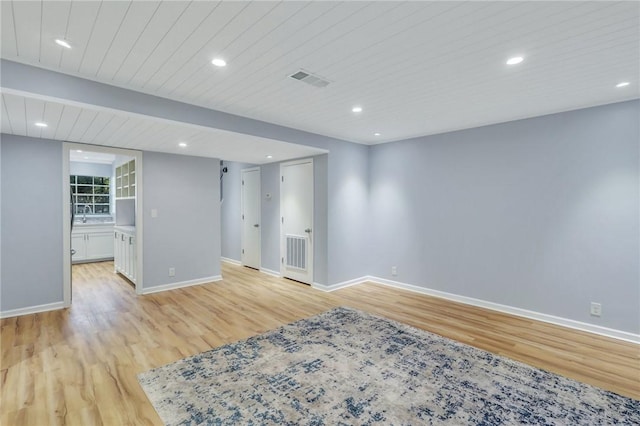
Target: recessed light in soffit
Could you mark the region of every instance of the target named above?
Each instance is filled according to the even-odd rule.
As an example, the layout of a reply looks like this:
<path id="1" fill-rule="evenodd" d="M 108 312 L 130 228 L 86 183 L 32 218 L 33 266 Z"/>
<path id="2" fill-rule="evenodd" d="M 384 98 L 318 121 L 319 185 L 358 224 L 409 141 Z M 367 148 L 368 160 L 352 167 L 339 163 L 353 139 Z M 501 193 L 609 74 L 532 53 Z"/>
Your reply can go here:
<path id="1" fill-rule="evenodd" d="M 227 64 L 225 60 L 221 58 L 214 58 L 211 62 L 214 66 L 219 67 L 225 67 Z"/>

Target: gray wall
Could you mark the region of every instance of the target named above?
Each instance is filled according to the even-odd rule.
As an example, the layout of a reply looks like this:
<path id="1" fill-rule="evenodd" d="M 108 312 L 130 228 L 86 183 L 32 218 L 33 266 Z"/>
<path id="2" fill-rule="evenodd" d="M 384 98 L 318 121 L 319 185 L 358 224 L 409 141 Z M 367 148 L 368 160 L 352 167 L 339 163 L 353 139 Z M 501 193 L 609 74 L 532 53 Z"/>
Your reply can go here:
<path id="1" fill-rule="evenodd" d="M 312 157 L 314 160 L 314 227 L 313 231 L 314 245 L 314 283 L 326 285 L 329 281 L 329 242 L 331 238 L 331 234 L 328 225 L 329 189 L 328 185 L 329 181 L 328 177 L 329 169 L 329 154 Z"/>
<path id="2" fill-rule="evenodd" d="M 639 222 L 639 130 L 640 102 L 632 101 L 371 147 L 370 190 L 371 227 L 373 234 L 371 256 L 368 268 L 373 275 L 438 290 L 635 333 L 640 332 Z M 602 302 L 602 318 L 590 317 L 589 312 L 590 301 Z M 390 276 L 391 265 L 398 266 L 398 277 Z"/>
<path id="3" fill-rule="evenodd" d="M 331 143 L 328 158 L 328 215 L 328 284 L 334 284 L 368 275 L 368 255 L 369 223 L 368 189 L 369 185 L 368 166 L 369 146 L 351 144 Z"/>
<path id="4" fill-rule="evenodd" d="M 220 240 L 219 159 L 217 159 L 147 152 L 143 153 L 144 201 L 144 288 L 220 275 L 220 259 L 221 253 Z M 175 267 L 175 277 L 169 277 L 167 271 L 171 267 Z M 150 213 L 153 208 L 158 212 L 157 218 L 152 218 Z"/>
<path id="5" fill-rule="evenodd" d="M 62 148 L 61 142 L 1 134 L 2 143 L 0 147 L 1 177 L 1 213 L 2 221 L 0 227 L 1 262 L 3 266 L 0 277 L 0 310 L 4 311 L 63 301 L 62 272 Z"/>
<path id="6" fill-rule="evenodd" d="M 107 164 L 91 163 L 71 161 L 70 164 L 70 175 L 91 176 L 112 177 L 113 173 L 113 168 L 111 164 Z"/>

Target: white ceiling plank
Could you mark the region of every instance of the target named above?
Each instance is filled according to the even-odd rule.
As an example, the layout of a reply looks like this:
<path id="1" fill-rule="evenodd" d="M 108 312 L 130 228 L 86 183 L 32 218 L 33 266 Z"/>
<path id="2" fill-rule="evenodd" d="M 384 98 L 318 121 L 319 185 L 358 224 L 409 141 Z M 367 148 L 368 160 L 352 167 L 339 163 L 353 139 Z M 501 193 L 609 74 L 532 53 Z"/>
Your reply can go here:
<path id="1" fill-rule="evenodd" d="M 25 104 L 26 128 L 27 136 L 34 137 L 42 137 L 42 128 L 35 125 L 35 123 L 39 122 L 43 122 L 44 118 L 45 102 L 41 100 L 37 99 L 29 98 L 25 98 Z"/>
<path id="2" fill-rule="evenodd" d="M 3 93 L 0 93 L 0 99 L 2 106 L 2 114 L 1 118 L 2 122 L 2 133 L 11 134 L 15 134 L 12 127 L 11 123 L 11 119 L 9 115 L 9 112 L 6 105 L 5 96 Z"/>
<path id="3" fill-rule="evenodd" d="M 300 2 L 285 2 L 282 7 L 286 7 L 292 13 L 283 15 L 280 21 L 273 22 L 273 28 L 267 33 L 254 42 L 250 42 L 245 46 L 235 46 L 230 52 L 229 67 L 234 72 L 219 73 L 203 91 L 202 102 L 209 105 L 216 100 L 217 93 L 225 88 L 237 83 L 241 85 L 246 71 L 255 66 L 256 61 L 271 54 L 275 49 L 282 51 L 289 44 L 294 43 L 299 33 L 303 31 L 312 23 L 321 18 L 327 13 L 339 5 L 334 2 L 328 2 L 300 3 L 304 6 L 296 10 L 292 7 Z M 176 96 L 183 96 L 185 91 L 177 91 Z"/>
<path id="4" fill-rule="evenodd" d="M 79 65 L 78 73 L 89 75 L 96 75 L 104 58 L 105 54 L 109 49 L 122 25 L 123 22 L 132 5 L 131 1 L 118 1 L 116 2 L 104 2 L 97 17 L 81 61 Z"/>
<path id="5" fill-rule="evenodd" d="M 133 1 L 120 25 L 118 30 L 109 46 L 103 53 L 103 61 L 99 64 L 97 72 L 93 76 L 105 81 L 112 81 L 115 74 L 129 55 L 133 46 L 155 15 L 160 6 L 160 1 Z"/>
<path id="6" fill-rule="evenodd" d="M 12 2 L 12 3 L 17 39 L 18 53 L 20 57 L 36 62 L 40 55 L 40 36 L 41 10 L 41 2 L 28 2 L 30 1 L 18 2 Z"/>
<path id="7" fill-rule="evenodd" d="M 97 132 L 95 136 L 91 140 L 91 144 L 97 144 L 101 145 L 106 143 L 113 134 L 119 129 L 128 121 L 128 117 L 120 115 L 113 114 L 111 120 L 105 124 L 101 130 Z"/>
<path id="8" fill-rule="evenodd" d="M 114 75 L 113 80 L 120 83 L 127 83 L 131 78 L 139 67 L 144 61 L 148 52 L 154 49 L 158 40 L 164 36 L 168 30 L 170 30 L 188 6 L 189 2 L 162 2 L 144 30 L 132 46 L 128 55 Z"/>
<path id="9" fill-rule="evenodd" d="M 98 112 L 86 109 L 83 108 L 81 111 L 68 136 L 68 140 L 76 142 L 83 142 L 82 136 L 86 133 L 98 115 Z"/>
<path id="10" fill-rule="evenodd" d="M 62 49 L 59 68 L 64 71 L 73 73 L 77 72 L 79 68 L 86 49 L 99 12 L 102 6 L 103 2 L 83 1 L 73 1 L 70 10 L 67 31 L 64 38 L 71 44 L 72 49 Z"/>
<path id="11" fill-rule="evenodd" d="M 159 40 L 154 49 L 149 52 L 145 60 L 136 71 L 128 83 L 138 85 L 144 88 L 151 78 L 157 74 L 177 51 L 181 50 L 183 46 L 201 25 L 203 21 L 209 17 L 218 6 L 218 2 L 209 1 L 207 2 L 191 2 L 189 6 L 179 18 L 175 25 Z"/>
<path id="12" fill-rule="evenodd" d="M 65 48 L 54 43 L 56 39 L 65 39 L 67 31 L 67 25 L 70 17 L 71 1 L 47 1 L 42 3 L 42 16 L 41 45 L 39 61 L 43 66 L 50 67 L 56 67 L 59 65 L 62 52 Z"/>
<path id="13" fill-rule="evenodd" d="M 96 137 L 112 122 L 115 117 L 114 113 L 108 112 L 100 112 L 87 130 L 82 136 L 82 140 L 87 143 L 91 143 L 92 144 L 96 142 Z"/>
<path id="14" fill-rule="evenodd" d="M 0 6 L 1 24 L 0 28 L 1 42 L 0 40 L 2 58 L 13 58 L 18 56 L 16 29 L 14 22 L 14 15 L 13 2 L 3 1 L 5 2 L 0 2 Z"/>
<path id="15" fill-rule="evenodd" d="M 48 127 L 41 129 L 41 138 L 54 139 L 60 122 L 62 112 L 64 107 L 62 104 L 55 102 L 45 102 L 43 114 L 43 122 L 47 123 Z"/>
<path id="16" fill-rule="evenodd" d="M 229 58 L 231 46 L 238 41 L 244 36 L 250 37 L 250 34 L 253 29 L 259 30 L 259 22 L 268 22 L 271 26 L 275 23 L 270 19 L 277 19 L 277 15 L 271 15 L 277 8 L 279 4 L 274 2 L 256 2 L 248 5 L 236 19 L 229 23 L 233 24 L 225 26 L 210 43 L 211 47 L 205 48 L 203 52 L 204 57 L 209 58 L 220 57 Z M 194 89 L 198 94 L 202 93 L 201 80 L 191 79 L 197 81 L 189 86 L 185 86 L 183 92 L 187 98 L 192 99 L 198 102 L 193 95 Z M 215 82 L 215 75 L 223 74 L 225 70 L 219 70 L 223 72 L 215 73 L 213 78 L 208 79 Z M 212 67 L 210 60 L 205 62 L 207 67 Z M 201 73 L 206 78 L 207 73 Z"/>
<path id="17" fill-rule="evenodd" d="M 365 9 L 371 6 L 364 2 L 348 2 L 346 3 L 341 3 L 336 7 L 328 11 L 323 17 L 324 19 L 314 21 L 305 28 L 305 33 L 300 37 L 294 40 L 290 46 L 285 45 L 278 49 L 275 54 L 267 56 L 263 56 L 254 62 L 254 66 L 246 71 L 244 69 L 243 75 L 250 77 L 255 77 L 244 82 L 242 86 L 242 90 L 247 91 L 253 90 L 257 87 L 264 87 L 264 80 L 267 75 L 275 76 L 287 75 L 284 71 L 277 74 L 269 72 L 269 67 L 273 66 L 277 68 L 278 61 L 290 55 L 300 52 L 304 45 L 314 42 L 323 37 L 327 37 L 334 31 L 339 31 L 340 24 L 351 19 L 355 19 Z M 229 95 L 228 90 L 223 89 L 216 93 L 216 98 L 224 102 L 230 102 L 237 97 L 242 95 L 233 94 Z M 298 64 L 291 64 L 287 68 L 294 67 L 293 73 L 297 70 Z"/>
<path id="18" fill-rule="evenodd" d="M 112 146 L 129 147 L 131 148 L 139 146 L 135 144 L 138 136 L 156 125 L 156 122 L 149 120 L 143 120 L 137 117 L 131 117 L 129 122 L 120 130 L 113 135 L 108 141 L 114 145 Z M 122 131 L 126 128 L 126 132 Z"/>
<path id="19" fill-rule="evenodd" d="M 69 105 L 63 105 L 63 107 L 59 121 L 59 122 L 56 128 L 56 132 L 53 139 L 62 140 L 69 140 L 69 136 L 74 127 L 76 122 L 79 118 L 81 112 L 82 112 L 81 108 Z"/>
<path id="20" fill-rule="evenodd" d="M 127 116 L 125 121 L 117 128 L 114 128 L 112 132 L 107 136 L 106 134 L 104 144 L 110 146 L 114 146 L 114 143 L 122 139 L 126 139 L 132 132 L 138 124 L 137 118 L 131 116 Z"/>
<path id="21" fill-rule="evenodd" d="M 175 91 L 176 87 L 192 76 L 204 66 L 208 66 L 212 58 L 207 58 L 203 52 L 217 35 L 225 27 L 249 5 L 242 2 L 224 2 L 219 4 L 209 18 L 200 24 L 194 33 L 163 67 L 162 71 L 154 76 L 148 87 L 158 93 L 166 94 Z"/>

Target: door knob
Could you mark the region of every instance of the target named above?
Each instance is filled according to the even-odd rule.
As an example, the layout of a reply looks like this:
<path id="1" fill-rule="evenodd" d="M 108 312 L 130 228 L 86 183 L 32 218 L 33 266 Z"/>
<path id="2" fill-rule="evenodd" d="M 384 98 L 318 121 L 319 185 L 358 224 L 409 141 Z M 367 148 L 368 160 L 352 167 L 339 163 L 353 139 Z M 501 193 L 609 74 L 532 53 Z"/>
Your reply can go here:
<path id="1" fill-rule="evenodd" d="M 303 231 L 306 233 L 310 233 L 312 232 L 311 228 L 308 228 Z"/>
<path id="2" fill-rule="evenodd" d="M 259 227 L 259 224 L 254 224 L 253 226 L 257 228 Z"/>

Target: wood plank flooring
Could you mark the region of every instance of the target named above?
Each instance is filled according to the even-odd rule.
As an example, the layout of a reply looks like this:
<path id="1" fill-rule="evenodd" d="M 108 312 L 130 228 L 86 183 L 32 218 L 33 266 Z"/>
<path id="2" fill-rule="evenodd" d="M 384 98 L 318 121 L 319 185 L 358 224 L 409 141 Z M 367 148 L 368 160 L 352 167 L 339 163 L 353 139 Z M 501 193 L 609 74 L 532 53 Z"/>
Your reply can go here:
<path id="1" fill-rule="evenodd" d="M 302 284 L 265 275 L 250 269 L 223 263 L 224 281 L 151 295 L 136 296 L 130 283 L 113 273 L 113 262 L 74 265 L 73 306 L 69 309 L 1 320 L 0 397 L 0 425 L 25 425 L 162 424 L 136 380 L 136 374 L 218 346 L 245 338 L 341 305 L 349 306 L 393 319 L 541 368 L 640 400 L 640 346 L 590 334 L 373 284 L 366 284 L 324 294 Z"/>

